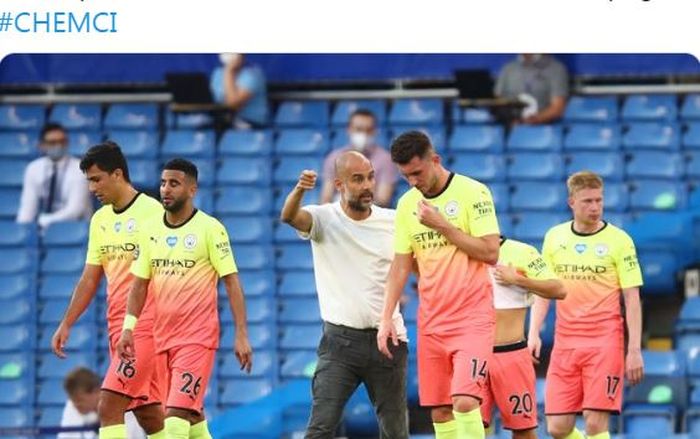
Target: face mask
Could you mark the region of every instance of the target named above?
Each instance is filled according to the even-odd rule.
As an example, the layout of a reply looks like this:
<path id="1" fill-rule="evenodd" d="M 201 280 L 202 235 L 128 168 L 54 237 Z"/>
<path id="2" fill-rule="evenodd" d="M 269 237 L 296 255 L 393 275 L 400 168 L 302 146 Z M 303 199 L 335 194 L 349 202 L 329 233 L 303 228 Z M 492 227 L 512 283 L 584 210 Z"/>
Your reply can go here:
<path id="1" fill-rule="evenodd" d="M 354 132 L 350 134 L 350 140 L 351 146 L 355 149 L 359 151 L 363 151 L 369 146 L 371 145 L 374 140 L 373 136 L 371 136 L 363 132 Z"/>
<path id="2" fill-rule="evenodd" d="M 48 157 L 52 160 L 57 161 L 61 159 L 61 158 L 65 156 L 67 149 L 67 148 L 60 146 L 52 146 L 54 147 L 49 147 L 44 150 L 47 157 Z"/>

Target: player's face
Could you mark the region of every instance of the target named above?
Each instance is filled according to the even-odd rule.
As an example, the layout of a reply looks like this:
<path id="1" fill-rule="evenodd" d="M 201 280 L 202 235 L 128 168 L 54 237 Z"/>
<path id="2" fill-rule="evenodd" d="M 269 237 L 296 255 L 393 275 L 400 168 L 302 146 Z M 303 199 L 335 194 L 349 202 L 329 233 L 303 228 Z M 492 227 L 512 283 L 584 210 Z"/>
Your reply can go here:
<path id="1" fill-rule="evenodd" d="M 80 414 L 87 414 L 91 412 L 95 412 L 97 409 L 99 397 L 99 391 L 90 392 L 82 391 L 78 391 L 70 396 L 71 400 Z"/>
<path id="2" fill-rule="evenodd" d="M 341 194 L 341 198 L 345 200 L 350 208 L 356 211 L 365 212 L 370 209 L 373 201 L 375 178 L 374 171 L 371 165 L 367 160 L 349 168 L 346 175 L 336 183 Z"/>
<path id="3" fill-rule="evenodd" d="M 598 223 L 602 217 L 604 204 L 603 203 L 603 190 L 600 188 L 596 189 L 589 188 L 576 191 L 569 199 L 569 203 L 576 221 L 593 225 Z"/>
<path id="4" fill-rule="evenodd" d="M 163 170 L 161 178 L 160 191 L 161 201 L 164 209 L 170 212 L 178 212 L 183 208 L 189 199 L 193 198 L 196 190 L 196 184 L 191 181 L 193 180 L 182 171 L 174 170 Z"/>
<path id="5" fill-rule="evenodd" d="M 117 173 L 121 173 L 120 169 L 116 170 L 111 174 L 98 168 L 97 165 L 92 165 L 85 173 L 88 183 L 88 190 L 103 204 L 113 204 L 116 196 L 116 191 Z"/>
<path id="6" fill-rule="evenodd" d="M 409 184 L 417 189 L 424 194 L 431 194 L 434 190 L 438 182 L 438 178 L 436 168 L 440 161 L 438 154 L 432 154 L 424 158 L 421 158 L 417 156 L 413 157 L 409 162 L 403 165 L 398 165 L 398 169 Z"/>

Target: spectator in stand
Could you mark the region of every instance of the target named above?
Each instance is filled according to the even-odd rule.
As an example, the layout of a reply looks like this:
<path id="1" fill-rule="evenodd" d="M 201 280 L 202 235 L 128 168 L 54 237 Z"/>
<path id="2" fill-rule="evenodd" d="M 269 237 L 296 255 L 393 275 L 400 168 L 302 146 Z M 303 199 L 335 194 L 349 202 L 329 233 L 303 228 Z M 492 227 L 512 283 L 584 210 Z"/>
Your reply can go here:
<path id="1" fill-rule="evenodd" d="M 223 65 L 214 70 L 211 75 L 210 86 L 215 100 L 228 106 L 235 110 L 234 126 L 238 128 L 254 128 L 266 126 L 268 122 L 269 112 L 268 107 L 266 81 L 264 74 L 261 68 L 257 66 L 246 64 L 243 54 L 225 53 L 220 55 L 220 59 Z"/>

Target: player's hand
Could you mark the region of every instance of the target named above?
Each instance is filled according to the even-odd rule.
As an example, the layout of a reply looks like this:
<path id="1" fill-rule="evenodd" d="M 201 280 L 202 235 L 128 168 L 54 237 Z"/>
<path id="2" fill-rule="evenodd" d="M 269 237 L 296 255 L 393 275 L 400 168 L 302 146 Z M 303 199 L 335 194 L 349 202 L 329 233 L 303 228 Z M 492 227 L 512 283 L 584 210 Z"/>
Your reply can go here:
<path id="1" fill-rule="evenodd" d="M 626 378 L 629 384 L 633 386 L 640 383 L 644 376 L 644 367 L 642 355 L 640 350 L 634 350 L 628 352 L 626 358 L 625 364 L 625 368 Z"/>
<path id="2" fill-rule="evenodd" d="M 416 214 L 418 219 L 420 223 L 434 230 L 438 229 L 446 223 L 445 219 L 439 212 L 437 207 L 432 205 L 423 199 L 418 202 Z"/>
<path id="3" fill-rule="evenodd" d="M 116 349 L 118 357 L 125 361 L 131 361 L 135 359 L 135 351 L 134 344 L 133 335 L 132 331 L 127 329 L 123 331 L 119 340 L 116 346 Z"/>
<path id="4" fill-rule="evenodd" d="M 506 286 L 516 284 L 516 279 L 520 276 L 516 269 L 511 265 L 504 266 L 503 264 L 496 266 L 493 274 L 494 278 L 498 283 Z"/>
<path id="5" fill-rule="evenodd" d="M 542 344 L 541 338 L 540 338 L 539 334 L 530 334 L 528 338 L 528 342 L 527 343 L 529 352 L 531 353 L 532 359 L 534 364 L 540 364 L 540 356 Z"/>
<path id="6" fill-rule="evenodd" d="M 234 347 L 234 351 L 236 356 L 241 366 L 240 369 L 246 371 L 246 373 L 250 373 L 252 368 L 252 357 L 253 353 L 248 339 L 246 335 L 236 335 Z"/>
<path id="7" fill-rule="evenodd" d="M 64 349 L 69 337 L 70 329 L 62 323 L 58 327 L 54 333 L 52 337 L 51 344 L 54 354 L 60 358 L 66 358 L 67 355 L 65 354 Z"/>
<path id="8" fill-rule="evenodd" d="M 313 170 L 303 170 L 296 185 L 296 189 L 307 191 L 314 189 L 316 183 L 317 177 L 317 173 Z"/>
<path id="9" fill-rule="evenodd" d="M 379 351 L 389 358 L 389 359 L 393 359 L 393 356 L 389 348 L 387 340 L 391 338 L 393 345 L 398 347 L 399 343 L 397 332 L 394 324 L 392 320 L 386 321 L 382 320 L 379 327 L 377 335 L 377 344 Z"/>

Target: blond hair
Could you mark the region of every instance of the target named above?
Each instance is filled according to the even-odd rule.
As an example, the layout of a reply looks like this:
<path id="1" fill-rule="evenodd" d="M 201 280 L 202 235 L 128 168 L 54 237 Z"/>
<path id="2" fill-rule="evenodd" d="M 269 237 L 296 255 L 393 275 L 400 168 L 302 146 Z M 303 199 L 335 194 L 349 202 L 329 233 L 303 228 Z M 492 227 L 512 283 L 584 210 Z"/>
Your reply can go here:
<path id="1" fill-rule="evenodd" d="M 567 179 L 567 185 L 569 196 L 571 196 L 578 191 L 584 189 L 603 189 L 603 179 L 597 174 L 590 171 L 581 171 L 573 174 Z"/>

